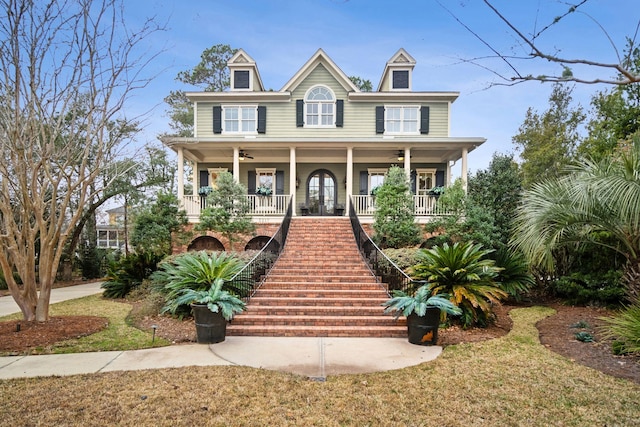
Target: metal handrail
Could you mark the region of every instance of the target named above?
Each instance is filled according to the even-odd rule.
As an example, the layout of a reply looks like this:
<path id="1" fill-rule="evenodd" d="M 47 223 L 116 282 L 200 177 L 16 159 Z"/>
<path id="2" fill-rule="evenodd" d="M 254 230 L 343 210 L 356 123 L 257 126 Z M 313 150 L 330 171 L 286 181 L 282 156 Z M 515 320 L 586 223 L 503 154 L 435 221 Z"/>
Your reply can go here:
<path id="1" fill-rule="evenodd" d="M 389 258 L 382 251 L 367 234 L 364 230 L 355 211 L 353 203 L 349 203 L 349 217 L 358 248 L 362 256 L 376 276 L 376 278 L 387 285 L 389 291 L 398 290 L 408 292 L 414 285 L 414 281 Z"/>
<path id="2" fill-rule="evenodd" d="M 233 291 L 246 302 L 254 294 L 256 289 L 261 285 L 273 265 L 280 255 L 285 245 L 288 233 L 292 215 L 292 205 L 290 200 L 285 215 L 278 229 L 265 246 L 232 278 L 228 280 L 226 286 Z"/>

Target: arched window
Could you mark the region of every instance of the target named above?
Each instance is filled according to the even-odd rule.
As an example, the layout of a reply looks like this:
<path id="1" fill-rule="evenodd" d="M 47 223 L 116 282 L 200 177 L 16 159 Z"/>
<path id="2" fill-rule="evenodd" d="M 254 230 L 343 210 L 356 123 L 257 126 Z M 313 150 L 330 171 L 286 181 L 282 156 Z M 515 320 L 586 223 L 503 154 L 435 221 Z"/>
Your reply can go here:
<path id="1" fill-rule="evenodd" d="M 328 88 L 324 86 L 315 86 L 308 91 L 305 98 L 305 126 L 324 127 L 331 127 L 335 126 L 335 97 L 332 91 Z"/>

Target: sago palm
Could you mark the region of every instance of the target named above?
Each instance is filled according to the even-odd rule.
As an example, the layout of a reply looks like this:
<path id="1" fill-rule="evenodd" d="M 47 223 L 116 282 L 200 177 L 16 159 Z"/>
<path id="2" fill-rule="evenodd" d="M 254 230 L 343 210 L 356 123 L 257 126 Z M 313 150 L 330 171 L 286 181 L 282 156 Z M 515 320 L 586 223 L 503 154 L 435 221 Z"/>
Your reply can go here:
<path id="1" fill-rule="evenodd" d="M 488 322 L 492 314 L 491 305 L 506 297 L 507 293 L 501 289 L 496 281 L 500 269 L 496 267 L 494 261 L 486 257 L 492 251 L 483 249 L 481 245 L 470 242 L 458 242 L 450 246 L 446 243 L 428 250 L 422 250 L 419 255 L 419 264 L 413 267 L 413 276 L 418 279 L 424 279 L 432 285 L 432 291 L 433 295 L 448 294 L 452 302 L 462 309 L 461 321 L 464 328 L 477 324 L 484 327 Z"/>
<path id="2" fill-rule="evenodd" d="M 175 312 L 182 303 L 178 302 L 179 298 L 184 294 L 184 290 L 189 289 L 195 291 L 205 291 L 216 285 L 218 280 L 226 281 L 234 277 L 243 267 L 244 263 L 235 256 L 223 252 L 219 253 L 213 252 L 201 251 L 197 252 L 188 252 L 162 262 L 159 266 L 159 270 L 150 277 L 160 285 L 167 301 L 165 311 Z"/>
<path id="3" fill-rule="evenodd" d="M 602 245 L 617 251 L 627 259 L 623 277 L 630 300 L 637 301 L 640 296 L 640 138 L 636 137 L 631 145 L 622 150 L 620 154 L 598 163 L 585 160 L 571 168 L 568 175 L 536 184 L 523 195 L 523 202 L 516 216 L 514 238 L 513 242 L 533 264 L 552 270 L 554 251 L 568 245 Z M 604 240 L 593 237 L 602 232 L 607 233 L 611 239 Z"/>

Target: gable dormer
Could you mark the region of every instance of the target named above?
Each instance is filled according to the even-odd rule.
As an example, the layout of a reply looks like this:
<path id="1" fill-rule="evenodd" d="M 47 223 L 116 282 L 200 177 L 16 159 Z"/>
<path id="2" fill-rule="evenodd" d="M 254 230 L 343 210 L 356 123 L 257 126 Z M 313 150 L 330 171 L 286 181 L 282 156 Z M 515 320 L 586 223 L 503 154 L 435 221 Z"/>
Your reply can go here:
<path id="1" fill-rule="evenodd" d="M 402 48 L 397 51 L 387 63 L 383 72 L 377 91 L 412 91 L 412 73 L 416 63 L 415 59 Z"/>
<path id="2" fill-rule="evenodd" d="M 239 49 L 227 63 L 230 71 L 230 90 L 234 92 L 237 91 L 249 91 L 258 92 L 265 91 L 258 70 L 256 62 L 243 50 Z"/>

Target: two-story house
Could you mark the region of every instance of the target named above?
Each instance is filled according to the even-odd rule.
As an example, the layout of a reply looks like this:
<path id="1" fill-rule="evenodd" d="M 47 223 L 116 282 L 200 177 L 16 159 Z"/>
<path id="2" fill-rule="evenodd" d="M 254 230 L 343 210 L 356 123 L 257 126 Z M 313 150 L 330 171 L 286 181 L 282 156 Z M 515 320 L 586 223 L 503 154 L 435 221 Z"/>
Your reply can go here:
<path id="1" fill-rule="evenodd" d="M 461 159 L 461 178 L 466 181 L 468 154 L 486 140 L 480 137 L 450 137 L 452 103 L 458 98 L 459 92 L 415 91 L 414 70 L 416 60 L 403 49 L 398 50 L 385 65 L 377 90 L 369 92 L 361 91 L 321 48 L 291 78 L 279 91 L 265 90 L 256 62 L 242 48 L 229 60 L 230 90 L 223 92 L 191 92 L 186 95 L 194 104 L 194 137 L 165 137 L 162 142 L 178 153 L 178 192 L 191 221 L 196 222 L 203 202 L 198 190 L 215 184 L 216 175 L 224 171 L 230 171 L 235 179 L 246 186 L 256 222 L 278 222 L 291 202 L 295 209 L 294 215 L 345 215 L 351 201 L 364 222 L 370 220 L 374 205 L 370 191 L 382 183 L 385 173 L 391 165 L 398 165 L 409 171 L 414 194 L 416 215 L 421 222 L 432 215 L 435 199 L 429 192 L 435 186 L 447 186 L 451 181 L 451 167 Z M 192 194 L 184 194 L 184 160 L 193 163 Z"/>

